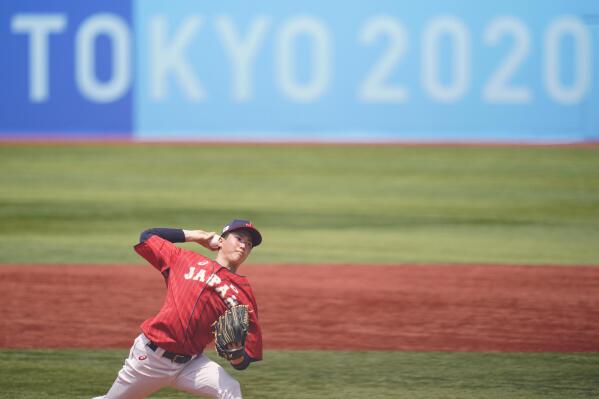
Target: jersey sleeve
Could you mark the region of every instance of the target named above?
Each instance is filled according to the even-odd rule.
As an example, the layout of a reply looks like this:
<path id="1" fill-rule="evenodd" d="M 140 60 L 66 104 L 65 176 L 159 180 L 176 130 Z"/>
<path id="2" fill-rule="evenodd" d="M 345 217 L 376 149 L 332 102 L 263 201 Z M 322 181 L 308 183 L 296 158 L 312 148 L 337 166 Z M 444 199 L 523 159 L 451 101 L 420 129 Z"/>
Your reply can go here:
<path id="1" fill-rule="evenodd" d="M 174 258 L 179 255 L 182 250 L 168 241 L 161 238 L 161 237 L 154 235 L 145 241 L 134 246 L 134 250 L 145 259 L 153 266 L 162 273 L 166 272 L 174 262 Z"/>
<path id="2" fill-rule="evenodd" d="M 252 310 L 250 314 L 250 324 L 248 334 L 246 338 L 246 345 L 245 350 L 246 354 L 250 357 L 251 361 L 257 361 L 262 360 L 263 355 L 262 338 L 262 334 L 261 329 L 258 318 L 257 308 L 251 308 Z"/>
<path id="3" fill-rule="evenodd" d="M 224 284 L 216 288 L 216 292 L 220 294 L 221 298 L 227 306 L 242 305 L 247 305 L 249 309 L 249 328 L 245 343 L 245 352 L 251 362 L 262 360 L 263 354 L 262 337 L 262 333 L 258 315 L 258 307 L 251 287 L 246 277 L 240 276 L 230 272 L 221 267 L 220 272 Z"/>
<path id="4" fill-rule="evenodd" d="M 251 361 L 257 361 L 262 360 L 263 355 L 262 334 L 259 318 L 257 304 L 250 286 L 243 283 L 239 285 L 239 292 L 237 296 L 237 299 L 240 304 L 247 305 L 250 311 L 249 318 L 250 316 L 250 323 L 245 345 L 245 353 L 249 356 Z"/>

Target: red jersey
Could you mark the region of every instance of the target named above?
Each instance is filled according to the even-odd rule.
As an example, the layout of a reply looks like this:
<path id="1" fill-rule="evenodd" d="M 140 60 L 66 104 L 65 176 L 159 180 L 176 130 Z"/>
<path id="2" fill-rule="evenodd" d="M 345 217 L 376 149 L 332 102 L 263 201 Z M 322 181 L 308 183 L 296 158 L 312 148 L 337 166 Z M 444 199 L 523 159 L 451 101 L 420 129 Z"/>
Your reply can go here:
<path id="1" fill-rule="evenodd" d="M 165 276 L 167 291 L 165 302 L 157 315 L 146 320 L 141 326 L 143 333 L 152 341 L 165 350 L 184 355 L 194 355 L 202 353 L 204 349 L 214 338 L 211 326 L 228 307 L 238 304 L 248 305 L 250 310 L 250 326 L 246 341 L 245 353 L 255 361 L 262 359 L 262 339 L 258 316 L 257 304 L 247 278 L 236 274 L 212 260 L 195 252 L 181 248 L 155 235 L 134 247 L 135 251 L 145 259 Z"/>

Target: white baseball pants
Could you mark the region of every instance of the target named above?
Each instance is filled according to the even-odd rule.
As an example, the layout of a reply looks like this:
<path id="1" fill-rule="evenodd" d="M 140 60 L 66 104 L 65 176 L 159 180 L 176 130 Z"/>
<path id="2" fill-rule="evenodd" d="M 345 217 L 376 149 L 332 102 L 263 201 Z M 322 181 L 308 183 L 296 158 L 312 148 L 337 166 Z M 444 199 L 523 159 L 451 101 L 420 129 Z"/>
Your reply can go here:
<path id="1" fill-rule="evenodd" d="M 94 398 L 95 399 L 139 399 L 144 398 L 165 387 L 171 387 L 200 396 L 222 399 L 242 399 L 240 384 L 232 377 L 217 363 L 202 354 L 183 364 L 179 364 L 161 356 L 165 352 L 160 348 L 153 352 L 147 345 L 149 341 L 142 333 L 136 338 L 128 356 L 114 383 L 106 395 Z"/>

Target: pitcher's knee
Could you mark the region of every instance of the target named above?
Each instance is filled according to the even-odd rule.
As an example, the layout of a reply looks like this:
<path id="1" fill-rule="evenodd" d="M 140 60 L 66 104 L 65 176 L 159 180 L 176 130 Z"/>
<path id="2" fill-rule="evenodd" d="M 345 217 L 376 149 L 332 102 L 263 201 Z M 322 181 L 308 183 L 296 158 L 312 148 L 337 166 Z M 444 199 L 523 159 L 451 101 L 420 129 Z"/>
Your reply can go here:
<path id="1" fill-rule="evenodd" d="M 236 380 L 231 378 L 223 388 L 219 390 L 219 394 L 218 399 L 242 399 L 240 383 Z"/>

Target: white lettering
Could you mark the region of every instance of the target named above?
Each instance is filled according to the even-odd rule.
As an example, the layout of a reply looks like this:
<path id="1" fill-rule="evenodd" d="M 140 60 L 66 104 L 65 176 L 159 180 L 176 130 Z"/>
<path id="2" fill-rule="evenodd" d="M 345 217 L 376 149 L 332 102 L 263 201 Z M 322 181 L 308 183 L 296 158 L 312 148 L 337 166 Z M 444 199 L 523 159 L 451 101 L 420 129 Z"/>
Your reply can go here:
<path id="1" fill-rule="evenodd" d="M 324 24 L 312 18 L 306 17 L 297 17 L 285 25 L 277 38 L 277 50 L 276 59 L 277 63 L 276 76 L 278 84 L 283 93 L 294 101 L 307 103 L 315 100 L 324 93 L 330 82 L 331 68 L 331 58 L 332 51 L 330 34 Z M 312 58 L 312 69 L 311 80 L 303 84 L 297 81 L 295 67 L 298 63 L 295 58 L 295 40 L 301 35 L 306 35 L 311 41 Z"/>
<path id="2" fill-rule="evenodd" d="M 470 42 L 468 30 L 460 20 L 451 16 L 443 16 L 434 19 L 426 26 L 423 41 L 423 54 L 422 58 L 423 68 L 423 85 L 427 92 L 436 100 L 449 103 L 458 101 L 461 96 L 465 93 L 468 87 L 470 74 Z M 449 36 L 452 40 L 453 47 L 452 68 L 453 75 L 449 84 L 445 84 L 440 81 L 438 69 L 440 65 L 438 57 L 440 40 L 443 35 Z"/>
<path id="3" fill-rule="evenodd" d="M 550 25 L 545 36 L 544 48 L 545 52 L 544 57 L 544 82 L 550 96 L 556 101 L 563 104 L 571 104 L 578 103 L 584 96 L 588 90 L 591 79 L 591 41 L 589 32 L 582 21 L 575 17 L 566 16 L 558 19 Z M 574 40 L 575 52 L 573 60 L 574 66 L 574 81 L 569 87 L 561 82 L 561 69 L 560 54 L 562 39 L 568 35 Z"/>
<path id="4" fill-rule="evenodd" d="M 206 93 L 198 79 L 194 74 L 190 65 L 184 56 L 184 51 L 192 38 L 201 27 L 202 21 L 199 16 L 192 16 L 185 19 L 182 26 L 171 40 L 167 44 L 167 23 L 165 15 L 156 15 L 150 19 L 149 25 L 150 29 L 150 59 L 149 63 L 150 73 L 150 95 L 153 100 L 163 100 L 167 95 L 167 78 L 170 73 L 174 74 L 180 87 L 189 99 L 193 101 L 199 101 L 206 97 Z"/>
<path id="5" fill-rule="evenodd" d="M 233 23 L 229 17 L 222 16 L 217 18 L 215 23 L 217 31 L 223 41 L 225 48 L 230 59 L 233 71 L 233 100 L 240 102 L 249 100 L 252 96 L 252 69 L 257 52 L 263 41 L 265 33 L 269 24 L 268 18 L 262 17 L 255 19 L 252 23 L 248 37 L 243 41 L 239 38 L 239 34 L 234 29 Z"/>
<path id="6" fill-rule="evenodd" d="M 216 285 L 221 283 L 221 279 L 215 274 L 211 274 L 207 282 L 207 285 L 211 287 L 213 287 Z"/>
<path id="7" fill-rule="evenodd" d="M 366 102 L 377 102 L 392 103 L 405 101 L 408 97 L 408 90 L 403 87 L 397 85 L 393 85 L 388 82 L 390 76 L 406 53 L 408 48 L 408 34 L 403 24 L 396 20 L 387 16 L 380 16 L 369 19 L 360 34 L 359 39 L 360 43 L 370 45 L 379 37 L 388 37 L 388 44 L 386 50 L 373 67 L 360 87 L 358 94 L 359 99 Z"/>
<path id="8" fill-rule="evenodd" d="M 224 299 L 226 294 L 230 287 L 228 285 L 224 284 L 216 288 L 215 291 Z"/>
<path id="9" fill-rule="evenodd" d="M 204 269 L 200 269 L 200 271 L 194 276 L 193 280 L 198 281 L 204 282 L 205 280 L 205 276 L 206 270 Z"/>
<path id="10" fill-rule="evenodd" d="M 492 21 L 485 31 L 484 36 L 485 44 L 495 46 L 500 43 L 501 38 L 505 36 L 513 36 L 514 42 L 512 49 L 507 56 L 493 74 L 483 90 L 483 98 L 487 101 L 493 103 L 527 103 L 531 101 L 532 95 L 530 89 L 525 86 L 516 86 L 510 83 L 514 75 L 528 55 L 530 51 L 530 34 L 526 25 L 518 19 L 513 17 L 501 17 Z"/>
<path id="11" fill-rule="evenodd" d="M 238 301 L 237 301 L 235 296 L 234 295 L 225 299 L 224 300 L 225 303 L 230 307 L 238 305 Z"/>
<path id="12" fill-rule="evenodd" d="M 104 103 L 116 100 L 128 90 L 131 79 L 130 62 L 130 54 L 131 50 L 129 29 L 126 24 L 120 17 L 110 14 L 98 14 L 86 20 L 82 25 L 76 35 L 76 82 L 83 95 L 91 100 Z M 110 38 L 112 46 L 112 78 L 107 82 L 102 82 L 97 79 L 95 72 L 96 59 L 95 54 L 95 41 L 99 35 L 105 35 Z"/>
<path id="13" fill-rule="evenodd" d="M 13 32 L 29 34 L 29 99 L 33 102 L 39 103 L 47 101 L 49 94 L 48 72 L 49 68 L 49 47 L 48 42 L 50 33 L 60 33 L 66 28 L 67 22 L 67 17 L 63 14 L 16 14 L 11 21 L 11 28 Z"/>
<path id="14" fill-rule="evenodd" d="M 195 271 L 195 267 L 190 267 L 189 272 L 183 276 L 187 280 L 191 279 L 193 276 Z"/>

